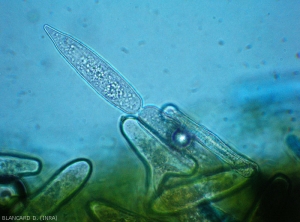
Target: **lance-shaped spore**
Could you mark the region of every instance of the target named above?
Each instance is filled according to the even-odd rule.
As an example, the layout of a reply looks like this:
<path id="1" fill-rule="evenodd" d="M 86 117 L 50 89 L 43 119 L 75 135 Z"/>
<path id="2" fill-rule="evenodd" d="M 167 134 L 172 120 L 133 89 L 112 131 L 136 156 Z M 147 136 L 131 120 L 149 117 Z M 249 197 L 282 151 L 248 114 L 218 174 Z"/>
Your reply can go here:
<path id="1" fill-rule="evenodd" d="M 136 91 L 122 75 L 103 58 L 81 42 L 69 35 L 61 32 L 48 25 L 44 25 L 44 29 L 60 53 L 66 60 L 78 73 L 86 82 L 91 87 L 101 96 L 107 101 L 127 114 L 135 114 L 142 106 L 142 99 Z"/>

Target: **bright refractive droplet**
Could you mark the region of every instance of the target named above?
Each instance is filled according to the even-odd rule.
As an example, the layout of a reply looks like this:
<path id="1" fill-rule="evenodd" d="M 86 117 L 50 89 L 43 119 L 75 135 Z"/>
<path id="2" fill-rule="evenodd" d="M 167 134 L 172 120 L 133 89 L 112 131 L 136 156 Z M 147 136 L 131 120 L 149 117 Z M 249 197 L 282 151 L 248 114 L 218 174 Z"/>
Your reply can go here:
<path id="1" fill-rule="evenodd" d="M 181 147 L 186 147 L 189 143 L 190 145 L 191 140 L 190 135 L 185 131 L 181 131 L 183 130 L 179 129 L 175 131 L 172 136 L 172 141 L 177 145 Z"/>
<path id="2" fill-rule="evenodd" d="M 259 170 L 258 165 L 254 162 L 240 154 L 229 146 L 216 135 L 201 124 L 197 124 L 190 119 L 184 114 L 175 106 L 172 104 L 167 104 L 163 109 L 163 114 L 168 118 L 173 120 L 179 123 L 182 128 L 187 133 L 189 140 L 186 144 L 182 141 L 177 143 L 177 146 L 183 147 L 188 145 L 192 139 L 206 148 L 228 164 L 240 174 L 244 177 L 250 177 L 256 174 Z M 178 142 L 178 137 L 175 133 L 179 133 L 176 130 L 172 135 L 171 139 L 175 146 L 177 140 Z"/>

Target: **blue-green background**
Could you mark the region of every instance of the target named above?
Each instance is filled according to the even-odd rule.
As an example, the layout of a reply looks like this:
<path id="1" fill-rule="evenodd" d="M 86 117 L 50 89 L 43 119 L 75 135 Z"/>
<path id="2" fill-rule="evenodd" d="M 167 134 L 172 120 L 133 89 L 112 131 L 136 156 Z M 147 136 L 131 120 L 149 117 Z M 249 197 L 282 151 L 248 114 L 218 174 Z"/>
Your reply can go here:
<path id="1" fill-rule="evenodd" d="M 106 102 L 90 89 L 58 53 L 43 29 L 43 24 L 48 24 L 77 38 L 92 48 L 105 58 L 125 76 L 142 96 L 145 104 L 153 104 L 160 106 L 167 102 L 171 102 L 177 105 L 195 121 L 206 126 L 238 150 L 258 163 L 264 173 L 271 176 L 277 172 L 296 175 L 300 168 L 299 159 L 286 144 L 286 137 L 290 134 L 300 136 L 300 40 L 299 1 L 199 1 L 195 0 L 113 1 L 109 0 L 65 1 L 51 0 L 39 1 L 9 1 L 1 0 L 0 8 L 0 151 L 6 153 L 21 153 L 39 158 L 43 164 L 43 168 L 39 176 L 24 178 L 30 185 L 29 192 L 34 193 L 60 166 L 73 159 L 80 157 L 88 158 L 93 162 L 94 170 L 91 182 L 99 184 L 99 190 L 92 193 L 98 197 L 110 198 L 110 186 L 118 188 L 122 194 L 134 183 L 143 183 L 143 166 L 125 142 L 119 131 L 118 122 L 122 113 Z M 118 183 L 118 176 L 111 176 L 126 169 L 132 169 L 131 179 L 126 183 Z M 120 198 L 117 202 L 124 205 L 127 201 Z M 86 190 L 86 200 L 93 194 Z M 114 195 L 119 191 L 113 190 Z"/>

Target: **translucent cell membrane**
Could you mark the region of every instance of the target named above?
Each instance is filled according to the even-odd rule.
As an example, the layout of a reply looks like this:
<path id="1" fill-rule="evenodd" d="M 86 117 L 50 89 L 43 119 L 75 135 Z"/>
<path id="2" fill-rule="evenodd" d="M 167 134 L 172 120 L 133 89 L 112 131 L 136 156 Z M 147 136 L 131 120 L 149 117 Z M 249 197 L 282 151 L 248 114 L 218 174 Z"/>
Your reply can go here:
<path id="1" fill-rule="evenodd" d="M 162 177 L 172 173 L 182 175 L 182 176 L 186 174 L 190 175 L 198 172 L 204 175 L 220 172 L 222 166 L 217 157 L 208 151 L 200 144 L 194 142 L 190 134 L 175 121 L 169 120 L 163 117 L 160 108 L 153 106 L 146 106 L 141 111 L 138 118 L 133 117 L 129 118 L 122 118 L 125 120 L 122 125 L 122 131 L 129 142 L 143 160 L 150 164 L 153 171 L 155 183 L 156 185 Z M 185 149 L 181 150 L 183 145 Z M 187 150 L 186 146 L 190 147 Z M 180 150 L 177 146 L 180 146 Z"/>
<path id="2" fill-rule="evenodd" d="M 224 198 L 229 195 L 233 192 L 240 188 L 248 182 L 244 177 L 239 176 L 236 172 L 232 171 L 228 171 L 222 173 L 209 176 L 205 177 L 200 177 L 200 179 L 193 179 L 190 183 L 179 185 L 169 189 L 164 190 L 158 197 L 153 199 L 152 207 L 155 212 L 164 213 L 171 213 L 181 211 L 187 209 L 192 208 L 202 203 L 206 203 L 206 202 Z"/>
<path id="3" fill-rule="evenodd" d="M 108 62 L 85 45 L 74 38 L 53 28 L 49 25 L 45 25 L 44 28 L 46 32 L 60 53 L 66 60 L 93 89 L 101 96 L 110 103 L 124 112 L 130 114 L 136 113 L 142 106 L 142 99 L 136 91 L 117 70 L 112 67 Z"/>
<path id="4" fill-rule="evenodd" d="M 258 167 L 257 164 L 249 160 L 235 151 L 226 144 L 217 136 L 202 125 L 195 123 L 185 115 L 178 110 L 175 105 L 167 105 L 161 110 L 154 106 L 145 106 L 139 113 L 139 120 L 149 131 L 151 133 L 159 138 L 162 142 L 175 149 L 182 154 L 191 155 L 197 160 L 200 156 L 195 148 L 195 141 L 205 147 L 221 159 L 228 164 L 240 174 L 245 177 L 250 177 L 258 171 Z"/>
<path id="5" fill-rule="evenodd" d="M 158 189 L 159 184 L 162 182 L 164 177 L 168 175 L 180 175 L 191 174 L 192 170 L 196 165 L 194 161 L 186 157 L 171 149 L 164 144 L 159 142 L 156 138 L 143 127 L 139 124 L 138 120 L 134 117 L 130 118 L 124 118 L 122 121 L 121 129 L 125 137 L 133 149 L 135 153 L 139 156 L 145 165 L 147 170 L 148 177 L 146 182 L 148 187 L 150 183 L 154 186 L 154 189 Z"/>
<path id="6" fill-rule="evenodd" d="M 135 222 L 133 221 L 140 222 L 154 222 L 158 221 L 152 218 L 151 219 L 144 216 L 139 215 L 135 213 L 119 207 L 115 206 L 102 202 L 101 202 L 94 201 L 89 204 L 90 210 L 90 214 L 91 214 L 93 218 L 100 222 L 115 221 L 124 221 Z"/>
<path id="7" fill-rule="evenodd" d="M 35 159 L 23 157 L 11 156 L 1 154 L 3 155 L 0 158 L 0 175 L 17 175 L 19 176 L 30 175 L 38 173 L 41 169 L 41 165 L 39 161 Z"/>
<path id="8" fill-rule="evenodd" d="M 91 165 L 88 161 L 82 160 L 78 160 L 72 162 L 68 164 L 60 170 L 50 180 L 36 195 L 32 197 L 28 203 L 28 205 L 22 214 L 27 216 L 28 215 L 37 216 L 46 215 L 50 215 L 57 210 L 60 206 L 74 195 L 85 183 L 88 179 L 90 175 L 92 170 Z"/>
<path id="9" fill-rule="evenodd" d="M 216 135 L 210 131 L 205 127 L 203 125 L 197 124 L 181 112 L 180 112 L 176 106 L 172 105 L 168 105 L 163 108 L 162 114 L 165 118 L 172 120 L 179 123 L 184 132 L 186 132 L 185 137 L 192 138 L 196 141 L 201 144 L 228 164 L 235 170 L 240 174 L 245 177 L 250 177 L 257 173 L 258 169 L 258 165 L 235 151 L 224 142 Z M 173 141 L 174 137 L 168 139 L 178 145 L 178 141 Z M 179 140 L 179 145 L 179 150 L 182 143 Z"/>
<path id="10" fill-rule="evenodd" d="M 205 134 L 205 128 L 194 123 L 173 105 L 168 105 L 160 109 L 154 106 L 146 106 L 139 112 L 138 117 L 123 117 L 121 125 L 122 132 L 135 152 L 142 160 L 147 168 L 148 180 L 153 182 L 152 184 L 154 193 L 151 195 L 149 200 L 151 208 L 154 212 L 161 214 L 168 214 L 193 208 L 208 201 L 213 201 L 224 198 L 233 192 L 242 188 L 251 181 L 249 177 L 253 176 L 257 170 L 256 165 L 227 146 L 221 147 L 224 143 L 217 137 L 213 134 Z M 245 172 L 245 165 L 236 165 L 233 158 L 237 158 L 251 163 Z M 221 148 L 226 150 L 222 152 L 228 155 L 224 157 L 217 152 Z M 214 141 L 214 145 L 206 141 Z M 178 111 L 177 115 L 173 114 Z"/>

